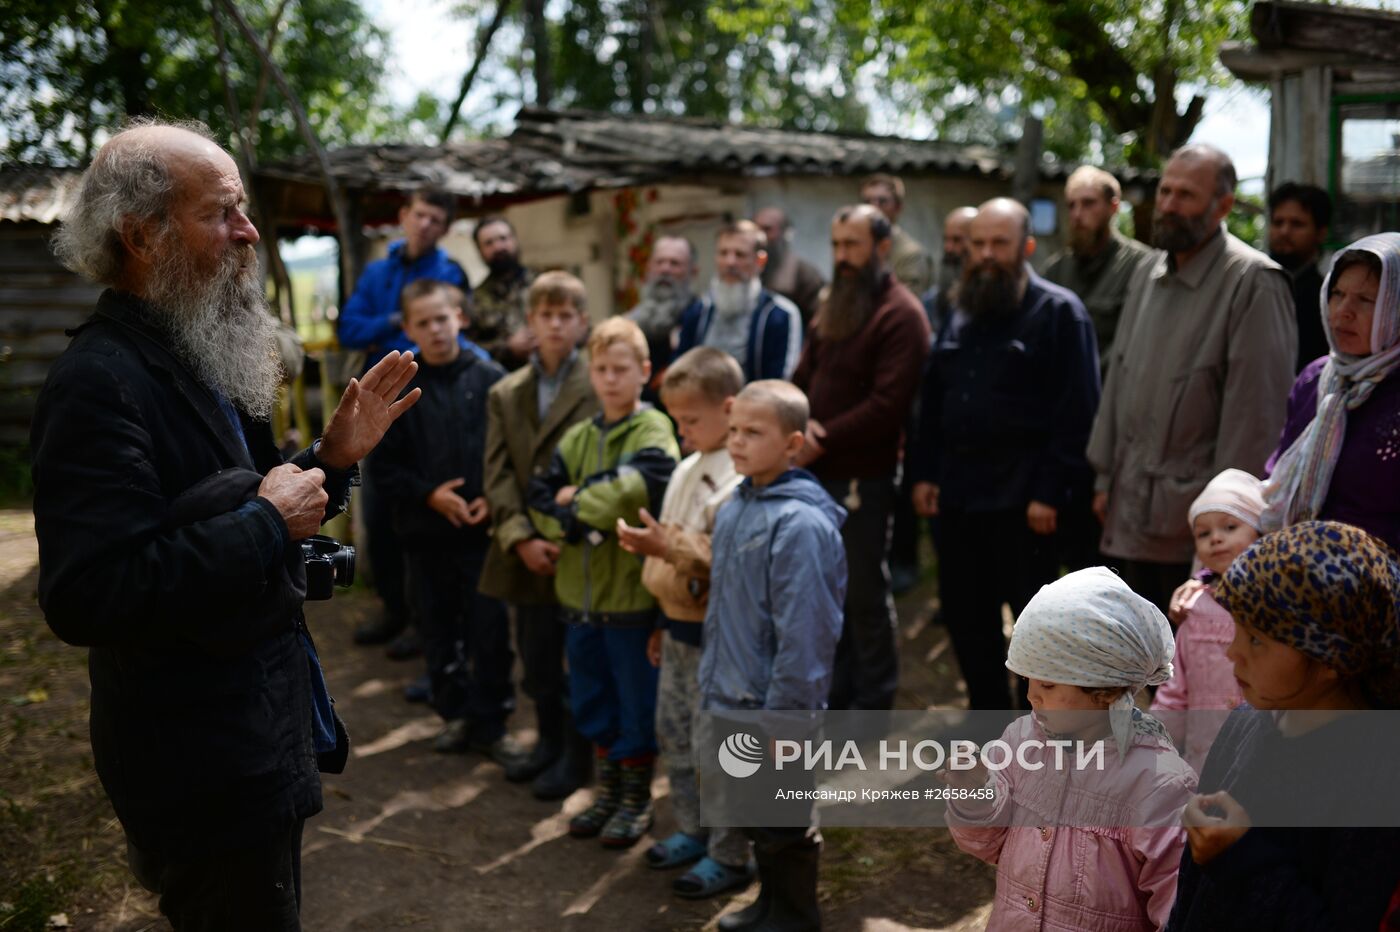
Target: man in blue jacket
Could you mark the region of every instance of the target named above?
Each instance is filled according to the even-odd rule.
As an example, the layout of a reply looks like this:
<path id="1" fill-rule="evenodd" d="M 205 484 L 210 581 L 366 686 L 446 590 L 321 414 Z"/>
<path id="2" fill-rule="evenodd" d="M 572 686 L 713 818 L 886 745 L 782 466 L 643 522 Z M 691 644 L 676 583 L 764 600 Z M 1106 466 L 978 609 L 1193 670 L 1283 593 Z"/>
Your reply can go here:
<path id="1" fill-rule="evenodd" d="M 1041 280 L 1027 263 L 1035 247 L 1024 206 L 1003 197 L 982 205 L 969 230 L 970 255 L 964 267 L 954 314 L 939 336 L 926 371 L 919 427 L 911 451 L 914 505 L 919 514 L 940 519 L 940 585 L 943 613 L 974 709 L 1010 709 L 1011 705 L 1001 607 L 1006 602 L 1017 614 L 1041 586 L 1058 577 L 1057 531 L 1061 533 L 1065 515 L 1091 498 L 1093 477 L 1084 452 L 1101 391 L 1094 327 L 1081 301 L 1071 291 Z"/>
<path id="2" fill-rule="evenodd" d="M 449 192 L 427 186 L 416 190 L 398 213 L 405 238 L 390 245 L 387 257 L 368 264 L 341 312 L 338 324 L 338 337 L 342 347 L 367 351 L 367 365 L 372 365 L 392 350 L 404 351 L 416 348 L 404 332 L 399 299 L 405 286 L 418 279 L 432 279 L 445 282 L 469 293 L 470 287 L 463 268 L 437 245 L 452 221 L 455 199 Z M 404 590 L 401 546 L 394 529 L 387 491 L 382 489 L 371 461 L 362 466 L 361 504 L 365 513 L 365 527 L 369 542 L 369 561 L 375 587 L 386 608 L 384 614 L 361 625 L 354 633 L 356 644 L 377 644 L 389 641 L 405 630 L 408 615 Z M 409 656 L 415 653 L 408 640 L 395 644 L 392 655 Z"/>
<path id="3" fill-rule="evenodd" d="M 760 276 L 767 259 L 765 234 L 753 221 L 740 220 L 724 226 L 716 236 L 716 273 L 705 298 L 692 304 L 682 313 L 676 359 L 695 346 L 712 346 L 728 352 L 742 365 L 746 382 L 762 379 L 790 379 L 802 349 L 803 328 L 800 311 L 787 299 L 763 288 Z"/>

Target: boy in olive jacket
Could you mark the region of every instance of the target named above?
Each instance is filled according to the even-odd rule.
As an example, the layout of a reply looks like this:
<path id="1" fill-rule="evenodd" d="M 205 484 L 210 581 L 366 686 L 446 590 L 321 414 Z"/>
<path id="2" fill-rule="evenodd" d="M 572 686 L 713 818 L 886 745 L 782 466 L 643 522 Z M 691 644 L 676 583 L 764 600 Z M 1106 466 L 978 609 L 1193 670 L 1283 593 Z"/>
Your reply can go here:
<path id="1" fill-rule="evenodd" d="M 647 645 L 655 620 L 655 600 L 641 583 L 641 561 L 621 548 L 616 537 L 617 520 L 636 525 L 643 506 L 656 512 L 679 453 L 669 418 L 639 401 L 651 373 L 647 343 L 638 325 L 624 318 L 611 318 L 596 329 L 588 343 L 590 380 L 603 413 L 576 425 L 564 435 L 546 473 L 532 480 L 529 497 L 531 521 L 543 537 L 560 543 L 554 586 L 565 622 L 571 705 L 577 729 L 598 746 L 598 786 L 594 803 L 570 822 L 570 833 L 577 837 L 600 836 L 605 847 L 630 846 L 650 827 L 652 816 L 650 789 L 656 749 L 654 722 L 658 672 L 647 659 Z"/>
<path id="2" fill-rule="evenodd" d="M 560 552 L 557 545 L 540 537 L 527 515 L 526 497 L 531 478 L 545 471 L 565 431 L 599 410 L 589 382 L 587 356 L 577 348 L 588 330 L 586 291 L 580 279 L 559 270 L 538 275 L 527 293 L 527 324 L 537 344 L 528 363 L 495 384 L 489 393 L 484 471 L 485 496 L 490 505 L 492 536 L 478 590 L 511 605 L 515 614 L 516 644 L 523 671 L 522 688 L 535 704 L 539 738 L 531 753 L 505 767 L 506 778 L 513 782 L 532 781 L 532 793 L 540 799 L 564 799 L 586 782 L 591 769 L 592 745 L 569 724 L 567 685 L 564 663 L 564 630 L 554 589 L 554 566 Z"/>

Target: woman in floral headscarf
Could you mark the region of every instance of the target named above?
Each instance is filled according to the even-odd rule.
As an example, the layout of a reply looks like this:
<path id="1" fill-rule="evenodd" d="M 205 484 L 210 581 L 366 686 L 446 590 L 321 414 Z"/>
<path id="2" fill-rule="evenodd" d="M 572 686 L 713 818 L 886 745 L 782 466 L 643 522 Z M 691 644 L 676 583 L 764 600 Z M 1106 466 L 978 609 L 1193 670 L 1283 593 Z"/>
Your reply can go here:
<path id="1" fill-rule="evenodd" d="M 1217 929 L 1318 930 L 1377 929 L 1400 876 L 1400 800 L 1394 791 L 1399 758 L 1392 725 L 1369 710 L 1400 710 L 1400 569 L 1394 552 L 1366 532 L 1335 522 L 1307 521 L 1264 536 L 1231 563 L 1215 595 L 1237 625 L 1228 653 L 1247 703 L 1230 714 L 1203 766 L 1199 791 L 1182 813 L 1189 837 L 1167 932 L 1204 932 Z"/>
<path id="2" fill-rule="evenodd" d="M 1272 474 L 1266 489 L 1265 531 L 1312 519 L 1334 520 L 1358 526 L 1400 550 L 1400 377 L 1395 374 L 1400 361 L 1400 233 L 1386 233 L 1362 238 L 1337 254 L 1323 286 L 1324 324 L 1332 352 L 1303 368 L 1289 396 L 1287 419 L 1279 446 L 1266 468 Z"/>

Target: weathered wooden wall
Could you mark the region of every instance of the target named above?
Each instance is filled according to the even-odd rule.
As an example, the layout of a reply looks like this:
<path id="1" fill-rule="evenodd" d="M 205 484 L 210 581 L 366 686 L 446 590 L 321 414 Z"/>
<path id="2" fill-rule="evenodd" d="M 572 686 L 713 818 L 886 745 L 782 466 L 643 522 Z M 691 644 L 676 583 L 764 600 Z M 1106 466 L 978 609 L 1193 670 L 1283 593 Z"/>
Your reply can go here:
<path id="1" fill-rule="evenodd" d="M 48 224 L 0 222 L 0 446 L 11 450 L 27 444 L 35 399 L 52 362 L 70 342 L 64 330 L 79 326 L 91 313 L 100 289 L 63 268 L 49 251 L 48 238 L 54 227 Z"/>

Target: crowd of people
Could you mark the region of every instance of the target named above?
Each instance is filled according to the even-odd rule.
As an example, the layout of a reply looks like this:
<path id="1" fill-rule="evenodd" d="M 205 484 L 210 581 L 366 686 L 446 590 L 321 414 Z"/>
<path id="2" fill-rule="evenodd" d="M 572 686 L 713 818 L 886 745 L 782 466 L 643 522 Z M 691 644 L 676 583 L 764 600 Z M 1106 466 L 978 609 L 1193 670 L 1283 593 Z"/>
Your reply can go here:
<path id="1" fill-rule="evenodd" d="M 349 748 L 300 610 L 307 588 L 300 543 L 345 505 L 358 471 L 375 584 L 385 608 L 355 639 L 424 660 L 425 674 L 404 691 L 443 719 L 435 751 L 486 754 L 540 799 L 559 800 L 592 783 L 591 803 L 568 822 L 571 836 L 626 849 L 652 829 L 655 768 L 666 771 L 676 830 L 644 852 L 680 896 L 702 899 L 759 882 L 757 899 L 718 922 L 725 931 L 819 929 L 817 828 L 708 825 L 701 810 L 695 724 L 707 710 L 892 710 L 900 675 L 891 561 L 917 561 L 918 519 L 929 519 L 946 624 L 972 709 L 1028 709 L 1005 733 L 1009 744 L 1070 732 L 1117 746 L 1111 772 L 1071 795 L 1022 757 L 1009 771 L 946 773 L 950 785 L 998 788 L 991 798 L 949 803 L 948 822 L 961 848 L 999 867 L 992 929 L 1377 929 L 1400 910 L 1400 830 L 1248 827 L 1283 746 L 1324 749 L 1351 710 L 1396 709 L 1400 676 L 1400 378 L 1400 233 L 1369 236 L 1337 252 L 1325 277 L 1318 268 L 1329 219 L 1325 192 L 1286 184 L 1270 200 L 1271 259 L 1225 231 L 1237 180 L 1228 156 L 1201 143 L 1174 152 L 1160 176 L 1150 248 L 1117 232 L 1121 191 L 1112 174 L 1084 167 L 1067 179 L 1068 247 L 1036 271 L 1029 212 L 1007 197 L 948 215 L 941 262 L 898 225 L 906 190 L 897 177 L 872 176 L 831 220 L 831 281 L 792 251 L 789 217 L 776 205 L 717 230 L 713 276 L 701 291 L 694 244 L 676 236 L 655 240 L 637 308 L 594 321 L 584 283 L 565 270 L 528 270 L 508 218 L 479 218 L 472 236 L 490 275 L 475 287 L 438 244 L 454 218 L 452 196 L 423 188 L 400 211 L 405 238 L 365 271 L 340 317 L 340 341 L 367 354 L 319 441 L 284 465 L 265 426 L 276 390 L 271 331 L 235 164 L 199 127 L 146 124 L 116 134 L 95 158 L 55 248 L 69 266 L 109 288 L 42 391 L 33 431 L 41 607 L 61 638 L 91 648 L 94 763 L 127 834 L 133 870 L 178 929 L 299 929 L 301 827 L 320 807 L 319 772 L 337 772 Z M 538 728 L 529 749 L 510 734 L 516 656 Z"/>

